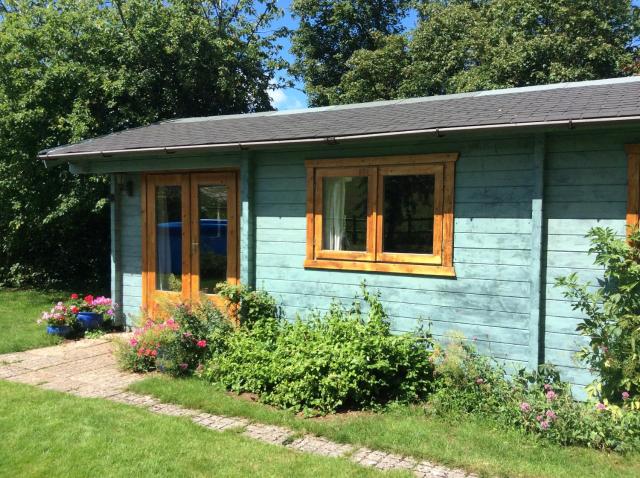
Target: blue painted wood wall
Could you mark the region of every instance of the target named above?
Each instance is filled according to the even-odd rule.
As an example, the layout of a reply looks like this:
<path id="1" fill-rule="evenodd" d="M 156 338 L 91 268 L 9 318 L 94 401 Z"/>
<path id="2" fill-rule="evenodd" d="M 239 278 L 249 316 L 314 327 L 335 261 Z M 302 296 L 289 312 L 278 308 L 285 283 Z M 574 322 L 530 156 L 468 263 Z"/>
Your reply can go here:
<path id="1" fill-rule="evenodd" d="M 640 133 L 633 130 L 599 130 L 548 132 L 543 137 L 544 187 L 536 183 L 536 134 L 470 134 L 416 141 L 354 146 L 329 146 L 291 151 L 268 151 L 216 156 L 212 154 L 99 161 L 83 166 L 83 172 L 123 171 L 134 184 L 134 195 L 119 194 L 122 214 L 121 230 L 115 232 L 121 241 L 123 297 L 123 310 L 133 318 L 141 305 L 141 267 L 140 172 L 149 170 L 198 169 L 235 166 L 241 170 L 242 225 L 241 238 L 241 279 L 271 293 L 283 304 L 288 315 L 303 314 L 310 309 L 326 310 L 332 298 L 348 303 L 359 291 L 361 281 L 380 292 L 397 331 L 413 331 L 422 317 L 431 323 L 434 334 L 439 337 L 456 330 L 475 340 L 482 352 L 523 367 L 535 356 L 558 365 L 566 379 L 579 386 L 592 380 L 587 370 L 573 359 L 575 352 L 584 341 L 574 331 L 580 316 L 553 286 L 554 278 L 575 271 L 583 278 L 594 280 L 601 274 L 587 254 L 588 243 L 584 236 L 589 228 L 599 225 L 612 227 L 624 235 L 626 203 L 626 160 L 623 144 L 640 142 Z M 453 151 L 461 152 L 456 168 L 455 191 L 454 262 L 457 278 L 448 278 L 304 269 L 305 243 L 305 159 Z M 542 321 L 538 344 L 531 291 L 537 289 L 532 268 L 537 261 L 535 233 L 532 237 L 532 206 L 538 198 L 542 209 L 540 308 Z M 540 344 L 540 354 L 533 350 Z"/>

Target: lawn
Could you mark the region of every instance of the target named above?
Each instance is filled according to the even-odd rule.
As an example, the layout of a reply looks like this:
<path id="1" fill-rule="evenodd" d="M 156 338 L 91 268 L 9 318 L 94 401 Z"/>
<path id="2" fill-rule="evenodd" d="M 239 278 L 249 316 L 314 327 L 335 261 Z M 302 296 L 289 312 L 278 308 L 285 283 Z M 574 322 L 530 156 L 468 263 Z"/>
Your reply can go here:
<path id="1" fill-rule="evenodd" d="M 293 429 L 324 436 L 339 442 L 356 444 L 432 460 L 444 465 L 457 466 L 488 476 L 571 478 L 578 476 L 616 478 L 640 476 L 640 456 L 609 454 L 587 449 L 554 446 L 513 430 L 507 430 L 485 420 L 474 418 L 446 421 L 429 417 L 418 407 L 399 407 L 392 412 L 379 414 L 365 413 L 310 419 L 305 419 L 285 411 L 231 395 L 217 387 L 196 379 L 173 379 L 165 377 L 153 377 L 132 385 L 132 391 L 153 395 L 165 401 L 218 414 L 248 417 L 259 422 L 286 426 Z"/>
<path id="2" fill-rule="evenodd" d="M 43 310 L 49 310 L 53 302 L 66 299 L 69 295 L 65 292 L 48 292 L 28 290 L 20 290 L 0 289 L 0 328 L 2 332 L 0 336 L 0 354 L 25 350 L 59 343 L 60 339 L 46 334 L 45 325 L 38 325 L 36 322 L 40 317 Z"/>
<path id="3" fill-rule="evenodd" d="M 346 460 L 313 456 L 265 444 L 245 438 L 233 431 L 221 433 L 208 430 L 192 423 L 189 419 L 156 415 L 137 408 L 96 399 L 85 399 L 17 384 L 0 381 L 0 429 L 2 433 L 2 445 L 0 449 L 0 476 L 45 477 L 63 477 L 98 476 L 121 477 L 142 476 L 167 477 L 185 476 L 266 477 L 289 476 L 318 478 L 342 476 L 365 477 L 382 476 L 382 473 L 353 464 Z M 411 476 L 404 473 L 384 474 L 390 477 Z"/>

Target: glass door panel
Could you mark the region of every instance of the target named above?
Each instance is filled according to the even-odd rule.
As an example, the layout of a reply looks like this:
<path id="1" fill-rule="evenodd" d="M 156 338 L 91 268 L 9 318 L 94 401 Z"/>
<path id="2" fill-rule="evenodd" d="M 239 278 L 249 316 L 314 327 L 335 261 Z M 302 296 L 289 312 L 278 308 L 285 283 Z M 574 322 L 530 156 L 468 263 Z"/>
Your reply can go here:
<path id="1" fill-rule="evenodd" d="M 227 258 L 228 204 L 228 187 L 224 185 L 198 185 L 199 238 L 199 292 L 207 294 L 216 294 L 216 284 L 227 280 L 227 268 L 228 262 Z"/>
<path id="2" fill-rule="evenodd" d="M 155 289 L 159 291 L 182 292 L 182 231 L 183 233 L 181 190 L 181 186 L 157 186 L 155 195 L 156 225 L 156 278 Z"/>
<path id="3" fill-rule="evenodd" d="M 235 173 L 197 173 L 191 175 L 191 291 L 194 301 L 204 293 L 216 302 L 216 285 L 221 282 L 228 281 L 233 283 L 237 282 L 237 190 Z"/>
<path id="4" fill-rule="evenodd" d="M 146 210 L 145 221 L 146 237 L 144 238 L 146 251 L 143 283 L 146 289 L 144 305 L 151 314 L 156 316 L 161 312 L 157 306 L 190 298 L 190 280 L 188 256 L 189 252 L 190 232 L 188 219 L 189 195 L 189 180 L 188 175 L 174 174 L 176 175 L 150 175 L 146 177 L 146 196 L 144 206 Z"/>

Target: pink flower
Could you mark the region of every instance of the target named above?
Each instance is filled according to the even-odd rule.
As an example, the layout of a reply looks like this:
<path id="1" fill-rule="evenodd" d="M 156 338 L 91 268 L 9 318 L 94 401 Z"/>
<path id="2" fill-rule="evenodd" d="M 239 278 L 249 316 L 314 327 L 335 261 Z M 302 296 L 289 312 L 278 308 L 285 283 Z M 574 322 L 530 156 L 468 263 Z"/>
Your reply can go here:
<path id="1" fill-rule="evenodd" d="M 546 421 L 542 421 L 540 424 L 541 428 L 544 430 L 548 429 L 549 427 L 549 423 Z"/>
<path id="2" fill-rule="evenodd" d="M 544 390 L 547 391 L 552 390 L 552 386 L 549 384 L 544 384 Z"/>
<path id="3" fill-rule="evenodd" d="M 557 394 L 552 390 L 550 390 L 546 393 L 546 397 L 549 402 L 550 402 L 556 399 L 557 398 Z"/>
<path id="4" fill-rule="evenodd" d="M 484 380 L 481 378 L 477 378 L 476 380 L 476 384 L 478 384 L 479 385 L 484 383 Z"/>
<path id="5" fill-rule="evenodd" d="M 74 300 L 79 298 L 77 297 L 79 297 L 77 293 L 72 293 L 70 297 L 72 299 Z"/>
<path id="6" fill-rule="evenodd" d="M 530 404 L 526 402 L 522 402 L 521 404 L 520 402 L 520 410 L 523 412 L 528 412 L 532 409 L 531 408 Z"/>
<path id="7" fill-rule="evenodd" d="M 138 343 L 138 340 L 134 338 L 131 338 L 129 342 L 131 346 L 135 347 Z"/>
<path id="8" fill-rule="evenodd" d="M 206 340 L 200 340 L 196 343 L 197 347 L 202 348 L 206 347 L 207 343 Z"/>
<path id="9" fill-rule="evenodd" d="M 179 366 L 180 369 L 182 370 L 186 370 L 188 368 L 188 364 L 184 363 L 180 363 Z"/>
<path id="10" fill-rule="evenodd" d="M 112 309 L 108 309 L 106 313 L 109 315 L 114 315 L 114 310 Z"/>
<path id="11" fill-rule="evenodd" d="M 624 391 L 623 393 L 622 391 L 622 399 L 625 401 L 629 399 L 630 397 L 630 395 L 628 391 Z"/>
<path id="12" fill-rule="evenodd" d="M 547 418 L 551 421 L 555 421 L 557 418 L 557 416 L 553 410 L 547 410 L 546 414 Z"/>
<path id="13" fill-rule="evenodd" d="M 605 404 L 601 402 L 600 402 L 596 405 L 596 409 L 600 411 L 605 410 L 607 408 Z"/>
<path id="14" fill-rule="evenodd" d="M 542 421 L 544 417 L 542 415 L 538 415 L 537 417 L 536 415 L 536 421 L 540 422 Z"/>
<path id="15" fill-rule="evenodd" d="M 151 351 L 150 355 L 154 357 L 156 357 L 158 353 L 157 350 L 151 350 Z"/>

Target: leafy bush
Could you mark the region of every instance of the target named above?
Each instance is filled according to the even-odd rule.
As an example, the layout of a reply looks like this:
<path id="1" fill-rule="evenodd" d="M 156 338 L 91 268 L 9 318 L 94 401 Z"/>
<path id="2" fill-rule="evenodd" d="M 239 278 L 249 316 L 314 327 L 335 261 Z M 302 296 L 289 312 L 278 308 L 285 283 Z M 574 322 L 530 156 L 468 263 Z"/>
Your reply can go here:
<path id="1" fill-rule="evenodd" d="M 628 398 L 621 407 L 603 402 L 578 402 L 573 399 L 569 384 L 562 382 L 557 371 L 551 365 L 541 365 L 538 370 L 532 372 L 521 369 L 509 375 L 503 366 L 479 355 L 473 346 L 460 335 L 451 337 L 446 347 L 436 345 L 433 356 L 435 368 L 435 392 L 430 396 L 427 411 L 450 418 L 462 414 L 475 414 L 484 416 L 506 427 L 517 428 L 558 444 L 582 446 L 607 450 L 624 451 L 640 449 L 640 413 L 632 407 Z"/>
<path id="2" fill-rule="evenodd" d="M 209 300 L 204 300 L 200 303 L 192 304 L 183 303 L 172 306 L 169 311 L 170 317 L 160 323 L 146 318 L 143 325 L 135 330 L 133 336 L 127 344 L 122 344 L 118 350 L 119 362 L 123 368 L 138 372 L 158 370 L 175 375 L 183 375 L 192 373 L 213 354 L 217 354 L 225 350 L 227 337 L 232 333 L 233 328 L 229 320 Z"/>
<path id="3" fill-rule="evenodd" d="M 209 361 L 203 374 L 209 380 L 219 382 L 232 391 L 257 393 L 267 403 L 308 413 L 327 413 L 342 409 L 373 408 L 390 401 L 414 401 L 425 398 L 431 388 L 433 368 L 430 359 L 431 339 L 427 336 L 419 337 L 411 334 L 395 335 L 391 333 L 390 323 L 377 296 L 363 290 L 363 300 L 368 310 L 363 312 L 361 300 L 356 299 L 350 309 L 333 302 L 327 315 L 312 314 L 305 322 L 299 318 L 292 322 L 268 315 L 264 317 L 256 316 L 229 338 L 226 351 Z"/>
<path id="4" fill-rule="evenodd" d="M 231 284 L 227 282 L 223 282 L 216 285 L 219 295 L 227 301 L 228 310 L 230 315 L 237 318 L 239 324 L 250 328 L 258 321 L 268 318 L 282 318 L 282 313 L 274 298 L 265 291 L 259 290 L 251 290 L 245 286 L 240 284 Z"/>
<path id="5" fill-rule="evenodd" d="M 640 233 L 635 229 L 627 241 L 616 236 L 611 228 L 594 228 L 588 234 L 592 244 L 589 253 L 595 255 L 595 264 L 604 267 L 604 278 L 599 280 L 595 289 L 589 282 L 580 283 L 576 273 L 556 279 L 556 285 L 565 288 L 564 296 L 572 301 L 574 310 L 579 310 L 587 316 L 576 329 L 590 340 L 589 346 L 582 349 L 578 356 L 591 368 L 599 373 L 599 382 L 590 387 L 590 393 L 597 398 L 617 403 L 629 398 L 636 408 L 640 408 L 640 248 Z"/>

